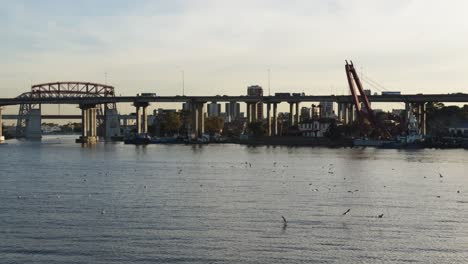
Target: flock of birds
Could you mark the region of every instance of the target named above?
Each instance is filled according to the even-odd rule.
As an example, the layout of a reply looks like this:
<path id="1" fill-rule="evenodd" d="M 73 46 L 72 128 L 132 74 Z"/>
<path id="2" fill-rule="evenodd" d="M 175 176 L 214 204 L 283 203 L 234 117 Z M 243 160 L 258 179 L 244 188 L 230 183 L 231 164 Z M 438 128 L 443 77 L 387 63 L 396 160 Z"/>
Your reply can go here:
<path id="1" fill-rule="evenodd" d="M 333 169 L 333 165 L 331 162 L 329 165 L 328 174 L 333 175 L 334 173 Z M 283 228 L 287 227 L 288 223 L 287 219 L 282 215 L 281 217 L 283 222 Z M 246 168 L 252 168 L 252 164 L 249 162 L 244 162 L 246 163 L 242 163 L 245 167 Z M 344 216 L 350 213 L 352 208 L 348 208 L 344 213 L 341 214 Z M 183 169 L 179 167 L 177 167 L 177 174 L 179 174 L 180 175 L 183 171 Z M 376 218 L 383 218 L 384 214 L 382 213 L 378 215 L 377 214 Z M 360 191 L 357 189 L 354 190 L 349 190 L 348 193 L 352 193 Z M 106 214 L 106 210 L 102 209 L 100 213 L 103 215 Z M 273 162 L 273 167 L 277 168 L 277 162 Z M 442 179 L 444 177 L 440 172 L 438 176 Z M 317 189 L 312 189 L 313 192 L 317 192 L 320 190 L 316 188 Z M 18 194 L 17 199 L 21 199 L 23 198 L 20 194 L 19 196 Z M 62 197 L 60 195 L 56 195 L 57 199 L 58 198 Z M 110 172 L 106 172 L 105 175 L 108 176 Z M 144 189 L 148 188 L 146 187 L 148 186 L 144 185 Z M 437 198 L 441 198 L 440 194 L 439 196 L 438 194 Z M 460 190 L 457 190 L 458 195 L 460 192 Z M 288 167 L 287 165 L 283 165 L 283 167 Z M 83 181 L 86 182 L 86 178 L 84 178 Z M 200 187 L 203 187 L 203 184 L 200 184 Z M 346 176 L 342 179 L 346 180 Z M 313 185 L 309 182 L 309 186 Z M 87 174 L 82 175 L 87 177 Z M 277 170 L 273 170 L 274 173 Z M 100 171 L 98 174 L 102 174 Z M 328 190 L 332 190 L 329 187 Z M 385 184 L 383 187 L 386 188 Z M 393 167 L 392 170 L 394 170 Z M 295 176 L 292 177 L 295 178 Z M 426 178 L 426 176 L 423 177 Z M 333 186 L 336 187 L 336 185 Z M 233 167 L 235 166 L 230 166 Z M 136 173 L 136 168 L 135 171 Z"/>

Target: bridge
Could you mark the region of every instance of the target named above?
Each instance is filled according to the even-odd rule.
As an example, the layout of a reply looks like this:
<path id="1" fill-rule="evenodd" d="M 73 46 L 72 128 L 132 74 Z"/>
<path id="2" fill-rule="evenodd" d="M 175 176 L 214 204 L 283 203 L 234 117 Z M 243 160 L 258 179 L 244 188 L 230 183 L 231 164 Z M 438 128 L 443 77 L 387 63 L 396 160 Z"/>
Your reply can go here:
<path id="1" fill-rule="evenodd" d="M 220 95 L 214 96 L 158 96 L 150 94 L 137 96 L 115 96 L 114 87 L 108 85 L 86 82 L 57 82 L 34 85 L 31 87 L 31 91 L 14 98 L 0 98 L 0 108 L 15 105 L 21 105 L 17 119 L 17 136 L 40 137 L 40 128 L 41 118 L 50 118 L 54 119 L 64 118 L 64 116 L 42 116 L 40 112 L 40 106 L 44 104 L 67 104 L 78 105 L 82 112 L 80 116 L 72 115 L 68 119 L 82 119 L 83 133 L 79 142 L 94 142 L 98 135 L 98 128 L 102 126 L 101 136 L 108 137 L 120 134 L 120 123 L 117 108 L 117 103 L 132 103 L 136 108 L 136 124 L 138 133 L 147 133 L 147 108 L 150 103 L 186 103 L 189 107 L 191 114 L 191 129 L 194 135 L 204 134 L 204 105 L 208 102 L 241 102 L 247 105 L 247 122 L 257 121 L 258 104 L 265 104 L 267 109 L 266 114 L 266 120 L 268 124 L 268 135 L 274 136 L 278 134 L 277 123 L 277 104 L 282 103 L 288 103 L 290 107 L 289 124 L 293 125 L 299 123 L 299 104 L 307 102 L 333 102 L 338 104 L 338 119 L 344 123 L 352 122 L 354 118 L 353 98 L 349 96 L 337 95 L 328 95 L 280 94 L 272 96 L 247 96 L 243 95 L 235 96 Z M 411 109 L 416 109 L 416 113 L 421 126 L 421 133 L 425 135 L 425 107 L 428 102 L 468 103 L 468 94 L 460 93 L 453 94 L 396 94 L 367 96 L 371 102 L 404 103 L 407 111 Z M 104 111 L 100 107 L 104 105 Z"/>

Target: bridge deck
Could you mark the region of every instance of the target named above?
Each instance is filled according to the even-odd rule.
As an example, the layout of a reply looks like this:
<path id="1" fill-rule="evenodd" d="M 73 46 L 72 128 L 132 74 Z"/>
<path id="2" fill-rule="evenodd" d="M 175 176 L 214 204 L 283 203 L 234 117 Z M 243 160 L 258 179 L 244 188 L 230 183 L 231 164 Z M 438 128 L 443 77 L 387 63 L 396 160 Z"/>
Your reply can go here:
<path id="1" fill-rule="evenodd" d="M 257 102 L 261 101 L 265 103 L 298 102 L 313 102 L 328 101 L 342 103 L 352 103 L 352 96 L 317 95 L 319 96 L 264 96 L 260 97 L 254 96 L 160 96 L 150 97 L 128 96 L 106 97 L 84 97 L 62 98 L 0 98 L 0 106 L 24 104 L 90 104 L 119 103 L 131 103 L 154 102 L 163 103 L 186 102 L 228 102 L 232 101 L 239 102 Z M 418 94 L 396 95 L 377 95 L 369 96 L 370 102 L 446 102 L 463 103 L 468 102 L 468 94 L 459 93 L 455 94 Z"/>

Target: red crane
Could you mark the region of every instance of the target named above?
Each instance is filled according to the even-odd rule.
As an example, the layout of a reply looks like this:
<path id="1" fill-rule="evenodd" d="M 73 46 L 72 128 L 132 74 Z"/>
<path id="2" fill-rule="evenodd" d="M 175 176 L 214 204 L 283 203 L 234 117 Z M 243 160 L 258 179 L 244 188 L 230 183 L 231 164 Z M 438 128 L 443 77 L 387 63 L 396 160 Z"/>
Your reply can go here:
<path id="1" fill-rule="evenodd" d="M 357 112 L 359 122 L 362 123 L 366 118 L 382 137 L 387 138 L 391 137 L 390 133 L 376 120 L 375 114 L 371 107 L 370 102 L 367 96 L 364 91 L 362 84 L 351 60 L 349 64 L 347 60 L 346 63 L 345 68 L 348 82 L 352 97 L 353 103 Z M 361 104 L 359 100 L 360 98 L 365 109 L 361 109 Z M 357 86 L 357 92 L 355 86 Z"/>

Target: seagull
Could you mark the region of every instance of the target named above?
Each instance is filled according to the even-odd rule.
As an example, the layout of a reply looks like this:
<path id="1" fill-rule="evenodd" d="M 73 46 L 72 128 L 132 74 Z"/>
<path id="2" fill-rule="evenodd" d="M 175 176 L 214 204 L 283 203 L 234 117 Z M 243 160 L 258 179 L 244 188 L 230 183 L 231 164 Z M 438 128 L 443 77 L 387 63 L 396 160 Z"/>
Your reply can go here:
<path id="1" fill-rule="evenodd" d="M 457 189 L 457 193 L 460 193 L 459 189 L 458 191 Z"/>
<path id="2" fill-rule="evenodd" d="M 101 212 L 102 215 L 105 214 L 105 210 L 103 209 Z"/>
<path id="3" fill-rule="evenodd" d="M 342 214 L 345 215 L 350 212 L 351 209 L 348 209 L 347 211 Z"/>
<path id="4" fill-rule="evenodd" d="M 380 214 L 379 216 L 378 214 L 378 218 L 382 218 L 384 214 Z"/>
<path id="5" fill-rule="evenodd" d="M 443 178 L 443 176 L 440 172 L 439 174 L 440 178 Z"/>
<path id="6" fill-rule="evenodd" d="M 283 220 L 283 226 L 286 227 L 287 225 L 287 221 L 285 217 L 283 216 L 281 216 Z"/>

